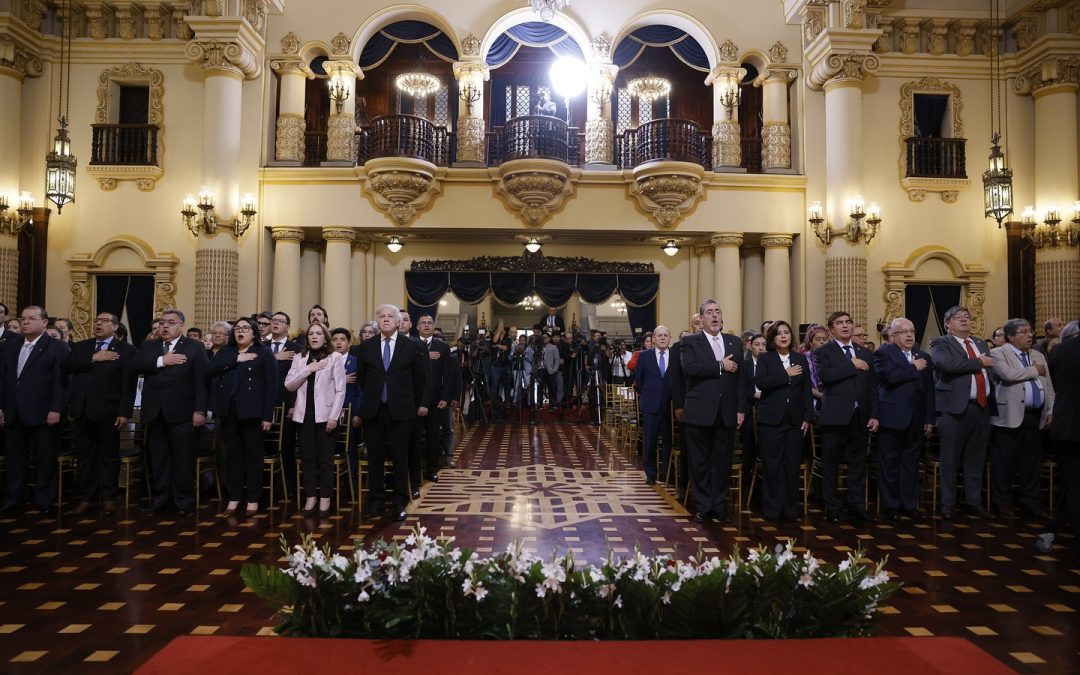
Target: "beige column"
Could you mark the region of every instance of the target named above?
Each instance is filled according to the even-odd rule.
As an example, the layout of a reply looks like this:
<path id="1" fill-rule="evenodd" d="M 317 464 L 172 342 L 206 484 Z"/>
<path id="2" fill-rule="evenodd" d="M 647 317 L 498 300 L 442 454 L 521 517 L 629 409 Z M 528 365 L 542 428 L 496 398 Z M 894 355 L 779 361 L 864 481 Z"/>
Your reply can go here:
<path id="1" fill-rule="evenodd" d="M 742 301 L 743 309 L 742 324 L 746 329 L 757 328 L 765 318 L 763 314 L 764 298 L 764 275 L 763 250 L 761 246 L 744 246 L 739 249 L 742 260 L 742 284 L 743 294 Z"/>
<path id="2" fill-rule="evenodd" d="M 333 57 L 323 65 L 327 74 L 345 84 L 348 89 L 348 93 L 339 110 L 336 101 L 330 100 L 330 115 L 328 123 L 327 150 L 327 159 L 323 166 L 354 166 L 357 160 L 356 145 L 355 100 L 355 79 L 363 77 L 363 73 L 350 57 Z"/>
<path id="3" fill-rule="evenodd" d="M 489 67 L 476 56 L 478 60 L 454 62 L 453 71 L 458 83 L 458 108 L 459 112 L 456 125 L 457 147 L 457 164 L 461 166 L 483 166 L 487 163 L 484 150 L 485 122 L 483 117 L 484 105 L 483 91 L 485 82 L 489 77 Z"/>
<path id="4" fill-rule="evenodd" d="M 299 276 L 300 296 L 300 306 L 297 317 L 293 317 L 293 327 L 299 331 L 307 327 L 307 313 L 314 304 L 322 304 L 321 287 L 322 275 L 321 271 L 322 265 L 321 259 L 323 246 L 321 243 L 304 241 L 300 246 L 300 272 Z"/>
<path id="5" fill-rule="evenodd" d="M 20 177 L 19 166 L 21 134 L 21 85 L 24 78 L 23 70 L 16 67 L 14 61 L 4 60 L 4 49 L 9 47 L 0 38 L 0 146 L 3 150 L 4 161 L 0 161 L 0 194 L 7 197 L 9 208 L 3 215 L 11 217 L 17 207 L 20 191 Z M 16 312 L 11 300 L 5 299 L 6 303 L 12 306 L 12 313 Z M 14 51 L 14 46 L 10 44 L 10 48 Z"/>
<path id="6" fill-rule="evenodd" d="M 279 74 L 279 102 L 275 141 L 275 159 L 277 163 L 298 166 L 302 164 L 304 159 L 306 122 L 304 116 L 306 81 L 313 77 L 311 70 L 300 58 L 271 61 L 271 68 Z"/>
<path id="7" fill-rule="evenodd" d="M 587 120 L 585 124 L 585 161 L 588 168 L 614 168 L 613 159 L 613 123 L 611 117 L 611 103 L 614 92 L 614 83 L 619 68 L 609 63 L 597 63 L 589 65 L 590 75 L 587 94 Z"/>
<path id="8" fill-rule="evenodd" d="M 698 261 L 697 290 L 697 299 L 693 306 L 698 307 L 706 300 L 713 297 L 714 289 L 714 280 L 715 274 L 713 257 L 715 252 L 715 247 L 711 245 L 694 247 L 694 254 Z"/>
<path id="9" fill-rule="evenodd" d="M 272 311 L 282 311 L 288 314 L 292 320 L 293 329 L 298 330 L 301 326 L 300 315 L 301 311 L 300 286 L 300 265 L 301 257 L 300 244 L 304 237 L 303 228 L 288 226 L 271 227 L 271 233 L 274 244 L 274 256 L 272 298 Z"/>
<path id="10" fill-rule="evenodd" d="M 762 170 L 786 170 L 791 168 L 791 142 L 790 125 L 788 119 L 789 106 L 788 95 L 788 85 L 797 75 L 797 71 L 790 69 L 775 69 L 771 68 L 762 72 L 756 82 L 761 83 L 763 100 L 762 117 L 763 121 L 762 134 Z"/>
<path id="11" fill-rule="evenodd" d="M 9 317 L 17 317 L 18 265 L 19 260 L 18 243 L 17 237 L 5 229 L 0 229 L 0 301 L 6 304 L 9 308 Z"/>
<path id="12" fill-rule="evenodd" d="M 351 284 L 349 291 L 351 302 L 351 308 L 352 324 L 349 329 L 357 332 L 363 323 L 374 318 L 368 308 L 367 298 L 369 293 L 367 256 L 372 242 L 365 240 L 353 240 L 351 248 Z"/>
<path id="13" fill-rule="evenodd" d="M 724 98 L 739 87 L 739 84 L 747 72 L 736 63 L 728 63 L 714 67 L 705 83 L 712 86 L 713 94 L 713 110 L 714 120 L 712 130 L 713 141 L 712 152 L 712 160 L 714 171 L 731 172 L 742 172 L 741 141 L 738 106 L 733 107 L 729 112 L 723 103 Z M 735 58 L 735 47 L 732 43 L 730 57 Z"/>
<path id="14" fill-rule="evenodd" d="M 743 234 L 728 232 L 714 235 L 710 241 L 715 247 L 714 259 L 715 265 L 713 298 L 720 304 L 725 319 L 724 330 L 729 333 L 737 333 L 743 330 L 742 322 L 742 285 L 739 249 L 744 239 Z"/>
<path id="15" fill-rule="evenodd" d="M 355 233 L 351 227 L 322 227 L 322 236 L 325 241 L 322 294 L 322 303 L 328 314 L 332 327 L 340 326 L 349 327 L 353 325 L 351 299 L 354 292 L 354 284 L 351 276 L 352 266 L 352 244 L 355 238 Z"/>
<path id="16" fill-rule="evenodd" d="M 1072 205 L 1078 197 L 1077 110 L 1078 83 L 1056 78 L 1043 86 L 1036 86 L 1033 92 L 1035 115 L 1035 209 L 1040 228 L 1048 209 L 1055 206 L 1063 222 L 1057 226 L 1060 231 L 1071 227 Z M 1080 314 L 1080 264 L 1076 248 L 1062 247 L 1037 249 L 1035 271 L 1036 305 L 1036 322 L 1040 324 L 1053 316 L 1069 321 Z M 1044 63 L 1044 68 L 1055 74 L 1063 65 L 1055 58 Z"/>
<path id="17" fill-rule="evenodd" d="M 792 234 L 767 234 L 762 237 L 762 245 L 764 249 L 764 320 L 786 320 L 791 322 L 792 312 L 791 286 L 789 252 L 792 244 Z"/>

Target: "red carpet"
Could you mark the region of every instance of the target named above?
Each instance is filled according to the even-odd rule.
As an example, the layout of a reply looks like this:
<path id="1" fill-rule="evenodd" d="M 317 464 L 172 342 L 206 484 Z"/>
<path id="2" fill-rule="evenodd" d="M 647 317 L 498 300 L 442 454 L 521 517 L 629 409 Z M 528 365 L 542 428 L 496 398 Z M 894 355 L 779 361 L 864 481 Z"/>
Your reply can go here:
<path id="1" fill-rule="evenodd" d="M 723 672 L 791 675 L 795 673 L 873 672 L 877 675 L 943 674 L 974 673 L 989 675 L 1014 672 L 963 638 L 889 638 L 762 641 L 550 642 L 520 642 L 323 640 L 267 637 L 182 637 L 176 638 L 136 672 L 141 673 L 260 673 L 370 673 L 374 675 L 458 674 L 479 675 L 546 675 L 574 673 L 663 674 Z"/>

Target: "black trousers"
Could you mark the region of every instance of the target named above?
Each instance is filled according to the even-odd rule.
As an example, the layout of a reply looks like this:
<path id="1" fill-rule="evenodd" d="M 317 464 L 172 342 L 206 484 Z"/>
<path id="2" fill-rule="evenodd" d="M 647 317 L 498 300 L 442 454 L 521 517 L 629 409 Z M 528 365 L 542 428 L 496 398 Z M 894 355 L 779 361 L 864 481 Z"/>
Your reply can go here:
<path id="1" fill-rule="evenodd" d="M 249 503 L 258 503 L 261 494 L 264 450 L 264 441 L 261 419 L 237 419 L 233 417 L 228 417 L 219 421 L 224 435 L 228 497 L 230 501 L 245 501 Z"/>
<path id="2" fill-rule="evenodd" d="M 1022 423 L 1014 429 L 992 425 L 990 441 L 991 489 L 992 503 L 996 509 L 1007 509 L 1012 507 L 1012 481 L 1015 468 L 1019 467 L 1019 501 L 1022 506 L 1033 511 L 1040 510 L 1040 475 L 1042 456 L 1042 434 L 1039 429 L 1041 410 L 1026 410 Z"/>
<path id="3" fill-rule="evenodd" d="M 36 474 L 35 503 L 41 508 L 49 508 L 57 499 L 56 457 L 59 440 L 59 426 L 37 425 L 26 425 L 8 419 L 5 429 L 6 477 L 6 488 L 5 505 L 14 505 L 21 506 L 26 500 L 25 492 L 28 480 L 30 452 L 35 452 L 37 469 Z"/>
<path id="4" fill-rule="evenodd" d="M 732 465 L 735 427 L 727 427 L 721 421 L 709 426 L 701 426 L 685 423 L 684 428 L 688 450 L 688 467 L 697 511 L 715 513 L 719 515 L 726 514 L 728 507 L 728 495 Z"/>
<path id="5" fill-rule="evenodd" d="M 443 440 L 443 434 L 450 435 L 451 429 L 450 408 L 448 404 L 446 408 L 440 409 L 436 407 L 429 409 L 428 415 L 422 419 L 422 425 L 425 430 L 426 437 L 425 442 L 425 456 L 428 472 L 434 472 L 438 471 L 440 460 L 445 453 L 446 445 Z"/>
<path id="6" fill-rule="evenodd" d="M 953 508 L 956 504 L 956 486 L 958 466 L 962 461 L 965 503 L 970 506 L 980 505 L 982 481 L 990 432 L 989 410 L 978 406 L 975 401 L 970 401 L 964 413 L 957 415 L 946 413 L 939 414 L 937 425 L 940 440 L 941 464 L 940 471 L 940 506 Z"/>
<path id="7" fill-rule="evenodd" d="M 1080 442 L 1056 440 L 1057 457 L 1060 469 L 1060 477 L 1061 491 L 1054 509 L 1052 521 L 1050 525 L 1051 532 L 1055 526 L 1060 526 L 1066 519 L 1071 521 L 1074 538 L 1073 545 L 1076 550 L 1080 552 Z"/>
<path id="8" fill-rule="evenodd" d="M 821 427 L 823 439 L 823 500 L 828 515 L 840 512 L 841 504 L 838 491 L 838 474 L 840 462 L 846 462 L 848 466 L 846 483 L 849 508 L 856 513 L 865 512 L 865 486 L 867 459 L 867 428 L 857 415 L 853 415 L 851 421 L 846 425 L 830 425 Z"/>
<path id="9" fill-rule="evenodd" d="M 403 510 L 410 500 L 409 487 L 408 454 L 411 429 L 417 425 L 416 420 L 396 421 L 392 420 L 386 405 L 382 404 L 373 418 L 364 418 L 370 473 L 370 504 L 381 505 L 388 499 L 392 499 L 396 510 Z M 393 490 L 389 495 L 385 493 L 384 463 L 387 459 L 393 460 Z"/>
<path id="10" fill-rule="evenodd" d="M 158 417 L 148 422 L 149 451 L 153 482 L 152 504 L 154 508 L 163 508 L 172 503 L 178 510 L 193 510 L 195 501 L 194 492 L 195 463 L 197 440 L 197 433 L 190 420 L 171 424 L 161 414 Z"/>
<path id="11" fill-rule="evenodd" d="M 803 434 L 801 425 L 793 426 L 789 422 L 778 425 L 759 424 L 760 455 L 763 471 L 762 496 L 763 516 L 770 520 L 798 518 L 798 475 L 802 456 Z"/>
<path id="12" fill-rule="evenodd" d="M 918 462 L 922 447 L 923 428 L 921 424 L 913 424 L 905 429 L 888 429 L 883 427 L 879 429 L 877 452 L 878 485 L 882 508 L 889 509 L 916 510 L 918 501 Z"/>
<path id="13" fill-rule="evenodd" d="M 78 421 L 77 453 L 80 467 L 79 478 L 79 498 L 85 502 L 92 502 L 99 498 L 103 501 L 114 501 L 118 490 L 119 460 L 119 432 L 114 423 L 97 422 L 85 418 Z"/>
<path id="14" fill-rule="evenodd" d="M 333 459 L 336 440 L 336 433 L 326 431 L 327 423 L 317 423 L 312 420 L 300 424 L 301 434 L 301 450 L 303 487 L 306 498 L 318 497 L 327 499 L 331 497 L 333 492 Z"/>
<path id="15" fill-rule="evenodd" d="M 666 474 L 672 444 L 670 416 L 670 405 L 664 404 L 658 413 L 642 412 L 644 436 L 644 446 L 643 453 L 644 471 L 647 479 L 656 480 L 658 476 L 657 461 L 658 443 L 660 447 L 660 462 L 659 473 L 662 475 Z"/>
<path id="16" fill-rule="evenodd" d="M 753 406 L 746 414 L 744 422 L 738 431 L 742 450 L 741 459 L 744 484 L 748 486 L 759 456 L 760 435 L 760 428 L 756 426 L 756 417 Z"/>

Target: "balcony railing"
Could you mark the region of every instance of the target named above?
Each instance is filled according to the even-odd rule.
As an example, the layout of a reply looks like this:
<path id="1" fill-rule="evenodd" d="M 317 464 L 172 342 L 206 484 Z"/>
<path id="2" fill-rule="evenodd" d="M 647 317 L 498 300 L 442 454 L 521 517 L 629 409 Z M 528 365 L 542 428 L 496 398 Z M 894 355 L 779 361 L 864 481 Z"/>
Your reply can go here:
<path id="1" fill-rule="evenodd" d="M 117 165 L 158 166 L 158 126 L 146 124 L 93 124 L 93 131 L 91 165 Z"/>
<path id="2" fill-rule="evenodd" d="M 663 118 L 643 124 L 635 129 L 628 129 L 622 134 L 616 137 L 616 155 L 619 165 L 626 170 L 643 164 L 656 161 L 679 161 L 697 164 L 711 171 L 711 138 L 709 134 L 702 132 L 698 124 L 690 120 Z"/>
<path id="3" fill-rule="evenodd" d="M 947 178 L 966 179 L 966 138 L 935 138 L 911 137 L 906 139 L 906 177 Z"/>
<path id="4" fill-rule="evenodd" d="M 304 160 L 303 166 L 308 167 L 316 167 L 320 166 L 322 162 L 326 161 L 327 155 L 327 143 L 328 135 L 326 131 L 318 132 L 313 132 L 309 131 L 305 133 Z"/>
<path id="5" fill-rule="evenodd" d="M 357 161 L 361 166 L 371 159 L 385 157 L 410 157 L 422 159 L 438 166 L 449 166 L 454 160 L 455 149 L 454 136 L 444 127 L 438 127 L 425 118 L 409 115 L 394 114 L 378 117 L 371 120 L 369 125 L 361 128 L 357 133 Z"/>
<path id="6" fill-rule="evenodd" d="M 746 138 L 741 140 L 741 166 L 745 169 L 747 173 L 762 173 L 762 140 L 759 138 Z"/>
<path id="7" fill-rule="evenodd" d="M 495 127 L 488 134 L 487 162 L 489 166 L 496 166 L 510 160 L 533 158 L 556 160 L 571 165 L 578 165 L 580 161 L 580 147 L 578 129 L 567 125 L 563 120 L 548 116 L 523 116 L 508 120 L 504 127 Z"/>

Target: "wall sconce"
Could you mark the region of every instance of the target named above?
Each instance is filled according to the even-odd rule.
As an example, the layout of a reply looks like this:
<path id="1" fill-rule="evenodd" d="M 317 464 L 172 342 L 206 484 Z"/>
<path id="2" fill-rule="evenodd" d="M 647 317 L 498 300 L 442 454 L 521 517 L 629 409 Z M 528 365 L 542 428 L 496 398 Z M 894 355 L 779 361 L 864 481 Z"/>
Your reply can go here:
<path id="1" fill-rule="evenodd" d="M 473 82 L 471 77 L 468 77 L 460 88 L 459 98 L 466 104 L 467 112 L 471 117 L 473 104 L 480 100 L 482 92 L 482 87 L 478 86 Z"/>
<path id="2" fill-rule="evenodd" d="M 18 235 L 22 229 L 32 223 L 33 210 L 34 206 L 33 199 L 30 193 L 25 191 L 20 194 L 19 203 L 15 214 L 8 214 L 9 200 L 7 195 L 0 194 L 0 233 L 6 232 L 14 236 Z"/>
<path id="3" fill-rule="evenodd" d="M 666 243 L 661 249 L 667 256 L 672 257 L 678 254 L 680 250 L 680 248 L 674 239 L 669 239 Z"/>
<path id="4" fill-rule="evenodd" d="M 598 106 L 601 108 L 610 100 L 613 92 L 612 84 L 604 78 L 593 90 L 590 95 L 590 99 Z"/>
<path id="5" fill-rule="evenodd" d="M 808 210 L 809 215 L 808 219 L 814 232 L 827 247 L 834 237 L 841 237 L 853 244 L 863 241 L 869 244 L 878 232 L 882 221 L 878 204 L 872 201 L 867 208 L 861 196 L 856 196 L 852 201 L 849 208 L 850 222 L 844 229 L 836 230 L 826 224 L 823 210 L 820 202 L 813 202 Z"/>
<path id="6" fill-rule="evenodd" d="M 525 244 L 524 247 L 529 253 L 536 253 L 541 250 L 542 244 L 538 238 L 534 237 L 530 237 Z"/>
<path id="7" fill-rule="evenodd" d="M 388 250 L 392 253 L 398 253 L 405 246 L 399 237 L 393 234 L 389 239 L 385 245 Z"/>
<path id="8" fill-rule="evenodd" d="M 1063 222 L 1056 204 L 1049 205 L 1043 218 L 1044 227 L 1038 227 L 1036 220 L 1036 212 L 1033 206 L 1026 206 L 1022 214 L 1022 236 L 1030 241 L 1036 249 L 1048 248 L 1071 247 L 1080 243 L 1080 201 L 1074 202 L 1071 226 L 1063 230 L 1059 230 L 1058 225 Z"/>
<path id="9" fill-rule="evenodd" d="M 741 104 L 741 89 L 738 82 L 732 78 L 728 80 L 724 86 L 724 90 L 720 98 L 720 102 L 725 109 L 728 120 L 732 119 L 733 111 Z"/>
<path id="10" fill-rule="evenodd" d="M 256 211 L 254 197 L 249 193 L 245 193 L 242 200 L 239 217 L 230 222 L 219 222 L 216 216 L 213 194 L 208 191 L 206 187 L 201 187 L 197 200 L 193 195 L 188 194 L 183 201 L 183 206 L 181 212 L 183 224 L 194 236 L 198 237 L 201 231 L 208 235 L 213 235 L 219 227 L 225 227 L 233 229 L 238 238 L 252 225 Z"/>
<path id="11" fill-rule="evenodd" d="M 345 101 L 349 98 L 351 91 L 342 70 L 337 70 L 330 78 L 328 86 L 330 99 L 335 103 L 337 114 L 341 114 Z"/>

